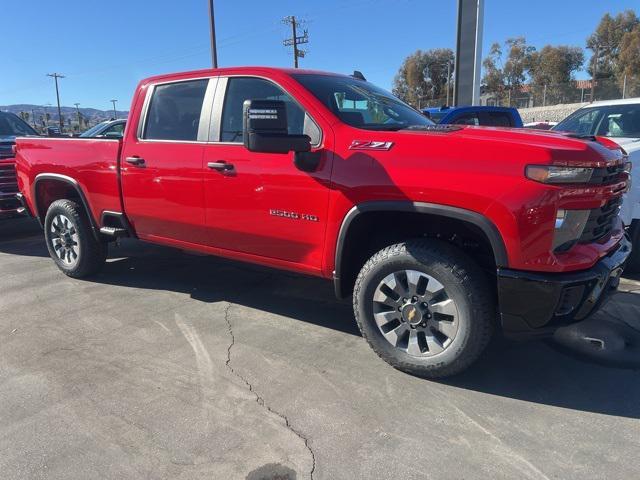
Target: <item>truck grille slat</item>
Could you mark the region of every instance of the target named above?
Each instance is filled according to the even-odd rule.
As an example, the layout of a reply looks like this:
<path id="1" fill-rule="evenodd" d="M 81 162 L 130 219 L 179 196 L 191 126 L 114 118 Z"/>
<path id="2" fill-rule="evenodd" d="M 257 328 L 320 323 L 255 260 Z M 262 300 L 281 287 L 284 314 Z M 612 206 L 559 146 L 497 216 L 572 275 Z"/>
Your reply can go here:
<path id="1" fill-rule="evenodd" d="M 590 214 L 584 230 L 578 242 L 583 244 L 601 241 L 605 241 L 609 238 L 622 203 L 622 197 L 618 197 L 611 200 L 601 208 L 593 209 Z"/>
<path id="2" fill-rule="evenodd" d="M 19 207 L 19 203 L 15 197 L 18 192 L 18 188 L 16 170 L 14 164 L 0 164 L 0 212 L 11 212 Z"/>
<path id="3" fill-rule="evenodd" d="M 588 184 L 597 185 L 602 185 L 614 183 L 621 180 L 624 172 L 624 162 L 618 164 L 600 168 L 595 168 L 591 178 Z"/>

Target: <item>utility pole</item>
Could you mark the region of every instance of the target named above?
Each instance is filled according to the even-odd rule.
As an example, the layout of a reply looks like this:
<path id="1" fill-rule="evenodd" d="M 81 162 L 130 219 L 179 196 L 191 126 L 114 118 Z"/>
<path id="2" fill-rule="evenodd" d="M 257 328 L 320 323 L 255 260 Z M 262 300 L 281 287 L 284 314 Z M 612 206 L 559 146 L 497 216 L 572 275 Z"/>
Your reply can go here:
<path id="1" fill-rule="evenodd" d="M 113 106 L 114 119 L 116 119 L 117 118 L 116 105 L 117 100 L 115 99 L 111 99 L 110 101 L 112 102 Z"/>
<path id="2" fill-rule="evenodd" d="M 37 128 L 37 122 L 34 109 L 31 110 L 32 114 L 32 119 L 34 128 L 38 129 Z"/>
<path id="3" fill-rule="evenodd" d="M 81 120 L 79 108 L 80 103 L 74 103 L 75 107 L 76 105 L 77 115 L 78 127 L 78 131 L 80 131 L 81 127 Z"/>
<path id="4" fill-rule="evenodd" d="M 299 26 L 299 22 L 297 21 L 295 16 L 288 16 L 283 19 L 284 24 L 290 24 L 292 28 L 292 37 L 284 40 L 283 43 L 284 46 L 293 46 L 294 68 L 298 68 L 298 58 L 304 58 L 306 52 L 298 48 L 298 45 L 308 43 L 309 41 L 308 34 L 308 30 L 306 29 L 303 30 L 303 34 L 300 36 L 297 35 L 297 29 Z"/>
<path id="5" fill-rule="evenodd" d="M 595 101 L 595 86 L 597 74 L 600 44 L 595 44 L 595 52 L 593 58 L 592 74 L 591 87 L 591 96 L 590 101 L 593 102 Z"/>
<path id="6" fill-rule="evenodd" d="M 211 46 L 212 64 L 213 68 L 218 68 L 217 52 L 216 37 L 215 29 L 214 10 L 214 0 L 209 0 L 209 6 L 210 28 L 210 38 Z"/>
<path id="7" fill-rule="evenodd" d="M 627 79 L 627 75 L 625 74 L 623 78 L 622 98 L 622 99 L 626 99 L 626 91 Z"/>
<path id="8" fill-rule="evenodd" d="M 59 120 L 60 133 L 62 134 L 63 130 L 63 122 L 61 112 L 59 92 L 58 82 L 58 78 L 65 78 L 64 75 L 58 74 L 59 73 L 54 73 L 52 74 L 47 74 L 47 76 L 54 78 L 56 90 L 57 104 L 57 108 L 58 112 Z"/>

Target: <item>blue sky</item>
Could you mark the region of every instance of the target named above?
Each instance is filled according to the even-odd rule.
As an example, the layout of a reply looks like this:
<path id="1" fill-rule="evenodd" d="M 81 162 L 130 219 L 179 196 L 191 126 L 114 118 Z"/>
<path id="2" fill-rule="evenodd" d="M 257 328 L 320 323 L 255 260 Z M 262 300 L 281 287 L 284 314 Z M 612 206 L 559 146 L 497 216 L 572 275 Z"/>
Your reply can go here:
<path id="1" fill-rule="evenodd" d="M 210 67 L 207 0 L 111 0 L 107 2 L 92 0 L 1 0 L 3 49 L 0 73 L 0 105 L 20 103 L 55 104 L 53 81 L 44 74 L 56 71 L 67 75 L 61 82 L 61 104 L 69 106 L 78 101 L 83 107 L 109 109 L 112 97 L 119 100 L 118 109 L 127 110 L 136 81 L 153 74 Z M 349 73 L 360 69 L 368 79 L 389 90 L 402 59 L 416 50 L 443 47 L 455 48 L 456 0 L 215 0 L 219 62 L 221 66 L 244 65 L 291 66 L 291 52 L 280 43 L 290 33 L 280 19 L 289 14 L 306 20 L 310 38 L 307 57 L 301 60 L 302 67 Z M 522 34 L 537 48 L 549 43 L 582 46 L 605 12 L 616 13 L 631 8 L 640 14 L 640 0 L 587 1 L 583 0 L 485 0 L 484 52 L 494 42 Z"/>

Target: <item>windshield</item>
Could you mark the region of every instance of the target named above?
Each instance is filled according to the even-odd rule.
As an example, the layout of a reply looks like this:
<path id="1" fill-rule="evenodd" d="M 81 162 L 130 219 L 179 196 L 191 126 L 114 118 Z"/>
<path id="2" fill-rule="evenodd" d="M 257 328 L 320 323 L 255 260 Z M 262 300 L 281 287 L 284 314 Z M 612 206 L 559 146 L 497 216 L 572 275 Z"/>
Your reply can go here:
<path id="1" fill-rule="evenodd" d="M 34 129 L 17 116 L 10 113 L 0 112 L 0 137 L 11 137 L 20 136 L 37 135 Z"/>
<path id="2" fill-rule="evenodd" d="M 296 74 L 292 76 L 341 119 L 344 123 L 359 128 L 375 130 L 397 130 L 416 125 L 431 125 L 435 124 L 419 112 L 384 90 L 379 88 L 368 82 L 349 77 L 315 74 Z"/>
<path id="3" fill-rule="evenodd" d="M 614 138 L 640 138 L 640 104 L 628 104 L 626 105 L 618 105 L 595 107 L 588 107 L 577 111 L 568 117 L 553 128 L 554 131 L 563 131 L 586 135 L 596 135 Z"/>
<path id="4" fill-rule="evenodd" d="M 80 137 L 92 137 L 94 136 L 110 122 L 108 121 L 104 121 L 100 123 L 99 123 L 93 127 L 87 130 L 80 135 Z"/>

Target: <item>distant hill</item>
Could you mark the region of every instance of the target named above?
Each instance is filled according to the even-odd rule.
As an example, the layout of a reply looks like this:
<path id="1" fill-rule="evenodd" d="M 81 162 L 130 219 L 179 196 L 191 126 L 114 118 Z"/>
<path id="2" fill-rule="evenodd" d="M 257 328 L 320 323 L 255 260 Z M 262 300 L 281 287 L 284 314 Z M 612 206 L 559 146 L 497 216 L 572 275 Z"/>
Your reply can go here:
<path id="1" fill-rule="evenodd" d="M 41 105 L 23 104 L 17 104 L 15 105 L 0 105 L 0 111 L 7 111 L 20 116 L 20 112 L 27 112 L 29 123 L 33 123 L 32 118 L 34 114 L 38 120 L 45 114 L 45 107 Z M 113 110 L 102 110 L 91 108 L 80 108 L 79 111 L 85 122 L 87 121 L 91 125 L 113 118 Z M 77 113 L 75 107 L 71 107 L 61 106 L 61 112 L 66 124 L 69 120 L 73 123 L 77 123 Z M 57 106 L 46 106 L 46 111 L 49 115 L 50 123 L 58 122 L 58 117 Z M 117 118 L 127 118 L 129 112 L 116 110 Z"/>

